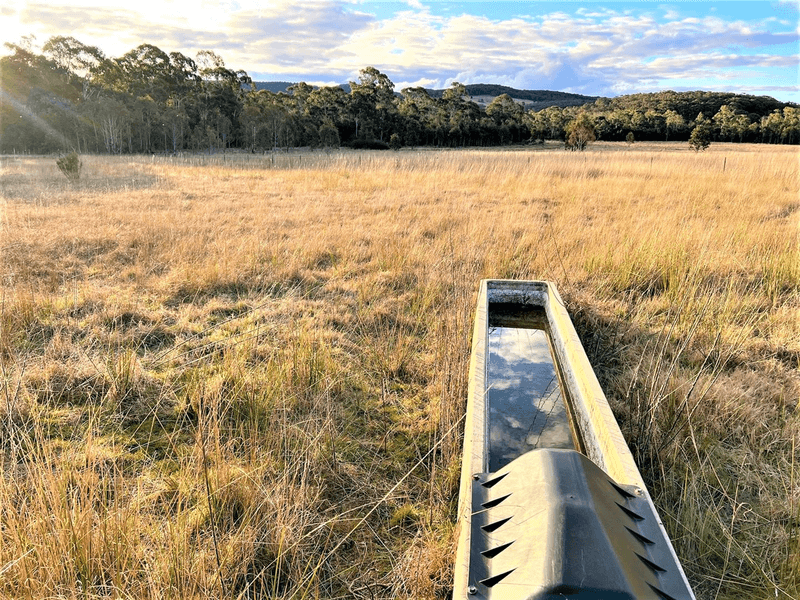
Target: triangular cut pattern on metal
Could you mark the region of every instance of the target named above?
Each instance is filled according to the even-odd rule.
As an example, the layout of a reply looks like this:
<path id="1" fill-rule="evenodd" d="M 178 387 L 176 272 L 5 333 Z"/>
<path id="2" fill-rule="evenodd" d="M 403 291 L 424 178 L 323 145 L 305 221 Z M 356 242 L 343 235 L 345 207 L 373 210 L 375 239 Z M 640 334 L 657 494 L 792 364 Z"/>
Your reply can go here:
<path id="1" fill-rule="evenodd" d="M 646 545 L 653 545 L 655 542 L 638 532 L 626 526 L 625 529 L 633 536 L 643 544 Z"/>
<path id="2" fill-rule="evenodd" d="M 635 498 L 635 495 L 626 490 L 612 481 L 608 481 L 618 493 L 626 499 L 631 498 Z"/>
<path id="3" fill-rule="evenodd" d="M 656 573 L 661 573 L 666 572 L 666 570 L 653 562 L 637 553 L 635 553 L 638 558 L 646 565 L 652 570 Z"/>
<path id="4" fill-rule="evenodd" d="M 491 500 L 482 503 L 482 507 L 486 509 L 492 508 L 500 504 L 513 494 L 508 494 L 501 497 Z"/>
<path id="5" fill-rule="evenodd" d="M 490 559 L 495 557 L 514 543 L 513 541 L 481 552 L 483 556 Z"/>
<path id="6" fill-rule="evenodd" d="M 510 516 L 499 520 L 482 526 L 481 529 L 487 533 L 491 533 L 495 531 L 513 518 Z"/>
<path id="7" fill-rule="evenodd" d="M 657 588 L 651 584 L 648 583 L 648 586 L 658 595 L 661 600 L 677 600 L 676 598 L 668 594 Z"/>
<path id="8" fill-rule="evenodd" d="M 506 472 L 494 478 L 482 483 L 481 485 L 486 488 L 490 488 L 498 483 L 509 474 Z"/>
<path id="9" fill-rule="evenodd" d="M 619 508 L 624 512 L 632 519 L 636 521 L 640 521 L 645 520 L 643 516 L 637 513 L 618 503 L 616 503 Z"/>
<path id="10" fill-rule="evenodd" d="M 517 569 L 512 569 L 501 574 L 484 579 L 480 583 L 490 588 L 499 583 L 509 575 Z"/>

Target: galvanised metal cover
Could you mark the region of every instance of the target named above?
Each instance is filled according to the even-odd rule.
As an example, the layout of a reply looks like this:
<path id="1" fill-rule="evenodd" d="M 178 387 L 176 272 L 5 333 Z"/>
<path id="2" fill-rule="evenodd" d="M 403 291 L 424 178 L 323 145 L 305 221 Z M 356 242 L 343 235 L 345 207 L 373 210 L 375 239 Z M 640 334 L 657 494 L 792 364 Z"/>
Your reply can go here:
<path id="1" fill-rule="evenodd" d="M 475 475 L 473 479 L 470 562 L 470 597 L 477 599 L 527 600 L 572 597 L 614 599 L 674 599 L 687 597 L 684 582 L 658 526 L 657 517 L 641 491 L 636 487 L 618 485 L 585 456 L 573 450 L 537 449 L 524 454 L 496 473 Z"/>
<path id="2" fill-rule="evenodd" d="M 455 567 L 454 598 L 521 600 L 566 598 L 593 599 L 694 599 L 693 594 L 677 558 L 555 287 L 547 282 L 488 280 L 481 282 L 474 329 L 459 508 L 459 540 Z M 499 322 L 492 317 L 492 310 L 506 310 L 514 305 L 519 316 L 529 309 L 535 312 L 536 329 L 545 327 L 578 451 L 540 447 L 524 452 L 493 473 L 488 472 L 490 420 L 498 415 L 490 410 L 488 366 L 490 324 Z"/>

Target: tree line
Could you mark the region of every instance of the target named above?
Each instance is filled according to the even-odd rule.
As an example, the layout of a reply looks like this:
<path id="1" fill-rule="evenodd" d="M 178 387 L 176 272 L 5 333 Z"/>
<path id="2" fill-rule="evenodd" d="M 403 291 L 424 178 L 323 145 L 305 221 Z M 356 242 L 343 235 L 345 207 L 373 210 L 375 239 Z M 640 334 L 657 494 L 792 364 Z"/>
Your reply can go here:
<path id="1" fill-rule="evenodd" d="M 258 89 L 245 71 L 230 69 L 219 55 L 206 49 L 192 58 L 177 52 L 166 53 L 152 44 L 143 44 L 117 58 L 107 57 L 98 47 L 86 45 L 71 37 L 54 36 L 44 44 L 40 54 L 20 45 L 6 44 L 9 53 L 0 58 L 0 153 L 43 153 L 75 151 L 81 153 L 172 153 L 183 151 L 265 150 L 284 147 L 490 146 L 560 140 L 580 150 L 591 140 L 688 140 L 696 128 L 703 127 L 712 140 L 793 144 L 800 144 L 800 110 L 796 104 L 780 102 L 772 98 L 713 92 L 665 92 L 601 98 L 582 106 L 551 106 L 537 111 L 527 110 L 508 94 L 501 94 L 484 108 L 471 100 L 465 85 L 458 83 L 438 94 L 417 86 L 396 92 L 390 79 L 372 66 L 362 70 L 347 92 L 341 87 L 314 87 L 303 82 L 292 85 L 284 93 Z"/>

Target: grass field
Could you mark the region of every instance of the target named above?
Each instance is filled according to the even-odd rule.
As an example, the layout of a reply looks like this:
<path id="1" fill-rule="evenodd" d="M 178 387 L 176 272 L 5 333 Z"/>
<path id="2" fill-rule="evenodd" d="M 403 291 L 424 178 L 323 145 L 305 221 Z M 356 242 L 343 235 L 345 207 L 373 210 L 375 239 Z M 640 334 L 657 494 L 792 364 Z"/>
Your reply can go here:
<path id="1" fill-rule="evenodd" d="M 54 158 L 4 157 L 0 171 L 0 366 L 0 471 L 0 598 L 445 598 L 451 584 L 461 440 L 474 303 L 480 278 L 550 279 L 557 284 L 699 599 L 794 598 L 800 597 L 800 190 L 797 148 L 718 144 L 698 155 L 682 144 L 597 144 L 581 154 L 549 146 L 513 151 L 421 151 L 185 157 L 85 157 L 82 179 L 72 186 L 57 170 Z"/>

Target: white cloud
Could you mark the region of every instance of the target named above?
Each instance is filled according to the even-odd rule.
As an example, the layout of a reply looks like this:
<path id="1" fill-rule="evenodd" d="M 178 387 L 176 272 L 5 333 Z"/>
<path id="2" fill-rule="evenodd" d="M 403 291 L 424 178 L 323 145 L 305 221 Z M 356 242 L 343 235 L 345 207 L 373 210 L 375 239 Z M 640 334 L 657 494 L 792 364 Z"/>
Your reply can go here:
<path id="1" fill-rule="evenodd" d="M 228 66 L 272 78 L 284 77 L 312 81 L 344 81 L 356 77 L 359 69 L 372 64 L 403 85 L 443 85 L 451 81 L 503 83 L 515 87 L 562 90 L 598 94 L 642 86 L 657 87 L 659 81 L 707 81 L 707 87 L 742 76 L 735 70 L 747 66 L 749 80 L 740 84 L 754 86 L 760 74 L 778 67 L 797 73 L 796 52 L 789 56 L 772 53 L 771 47 L 797 44 L 800 32 L 767 15 L 761 20 L 735 21 L 715 16 L 682 18 L 679 5 L 616 11 L 598 6 L 579 10 L 573 15 L 563 11 L 504 19 L 468 14 L 438 16 L 417 0 L 405 1 L 407 8 L 381 21 L 369 13 L 369 4 L 339 0 L 227 0 L 221 1 L 145 0 L 116 7 L 101 0 L 84 0 L 79 4 L 30 2 L 0 9 L 0 30 L 6 41 L 15 41 L 27 33 L 36 33 L 40 43 L 52 35 L 72 35 L 117 57 L 141 43 L 152 43 L 167 51 L 180 51 L 191 56 L 201 49 L 212 49 L 223 56 Z M 791 87 L 790 74 L 773 86 Z"/>

